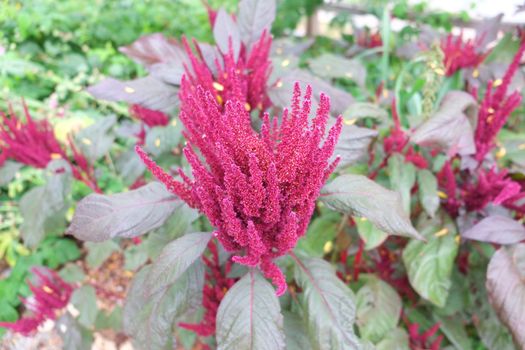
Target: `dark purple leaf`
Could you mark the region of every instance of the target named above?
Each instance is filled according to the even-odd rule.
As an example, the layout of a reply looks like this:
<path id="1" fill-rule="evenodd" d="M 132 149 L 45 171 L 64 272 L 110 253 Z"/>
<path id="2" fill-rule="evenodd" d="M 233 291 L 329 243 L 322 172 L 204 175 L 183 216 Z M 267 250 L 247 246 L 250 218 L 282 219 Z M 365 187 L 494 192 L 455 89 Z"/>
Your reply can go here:
<path id="1" fill-rule="evenodd" d="M 187 60 L 187 56 L 185 51 L 181 44 L 176 41 L 175 39 L 167 38 L 161 33 L 153 33 L 155 34 L 146 35 L 140 38 L 128 46 L 120 47 L 119 50 L 135 61 L 148 67 L 154 64 L 164 62 L 176 62 L 181 64 Z"/>
<path id="2" fill-rule="evenodd" d="M 213 30 L 213 33 L 215 41 L 220 50 L 223 54 L 227 54 L 229 51 L 229 44 L 231 40 L 233 52 L 235 60 L 237 60 L 239 56 L 241 46 L 241 42 L 239 29 L 237 23 L 233 20 L 232 16 L 227 13 L 224 9 L 220 9 L 217 14 Z"/>
<path id="3" fill-rule="evenodd" d="M 153 264 L 150 272 L 146 281 L 146 294 L 150 295 L 154 294 L 172 284 L 176 282 L 179 277 L 187 270 L 190 265 L 200 258 L 212 236 L 212 233 L 189 233 L 165 246 L 160 255 Z"/>
<path id="4" fill-rule="evenodd" d="M 341 168 L 345 167 L 354 163 L 366 155 L 369 146 L 373 138 L 377 136 L 377 131 L 370 129 L 344 124 L 337 144 L 334 152 L 334 156 L 340 156 L 341 158 L 338 167 Z"/>
<path id="5" fill-rule="evenodd" d="M 325 203 L 328 207 L 343 213 L 367 218 L 378 228 L 386 233 L 390 234 L 410 237 L 418 239 L 422 239 L 421 235 L 414 228 L 407 213 L 403 209 L 403 205 L 399 193 L 386 189 L 373 181 L 362 175 L 347 174 L 338 177 L 334 180 L 326 185 L 321 191 L 320 200 Z"/>
<path id="6" fill-rule="evenodd" d="M 474 135 L 473 128 L 474 122 L 469 120 L 469 116 L 476 114 L 476 101 L 471 94 L 461 91 L 450 91 L 443 99 L 439 108 L 436 113 L 427 120 L 417 127 L 411 137 L 412 141 L 418 144 L 425 146 L 439 147 L 450 155 L 458 154 L 463 155 L 467 155 L 475 153 Z"/>
<path id="7" fill-rule="evenodd" d="M 517 348 L 525 349 L 525 244 L 519 244 L 509 247 L 502 247 L 493 255 L 488 266 L 487 273 L 487 280 L 486 285 L 490 302 L 500 319 L 509 329 L 513 337 Z"/>
<path id="8" fill-rule="evenodd" d="M 108 152 L 113 144 L 115 137 L 110 131 L 117 121 L 115 114 L 110 116 L 106 117 L 99 120 L 94 124 L 79 131 L 75 136 L 75 143 L 80 150 L 82 155 L 84 155 L 88 161 L 92 164 Z"/>
<path id="9" fill-rule="evenodd" d="M 182 64 L 172 63 L 159 63 L 151 66 L 150 71 L 151 76 L 168 84 L 173 85 L 180 85 L 182 77 L 185 73 L 184 67 Z"/>
<path id="10" fill-rule="evenodd" d="M 91 194 L 79 202 L 67 233 L 72 235 L 81 240 L 98 242 L 117 237 L 131 238 L 144 234 L 162 225 L 173 212 L 182 205 L 181 201 L 166 190 L 164 185 L 154 182 L 133 191 L 109 195 Z"/>
<path id="11" fill-rule="evenodd" d="M 218 346 L 218 350 L 227 350 L 248 349 L 257 350 L 270 349 L 274 350 L 285 349 L 283 322 L 283 317 L 280 312 L 280 306 L 279 301 L 271 284 L 263 278 L 257 270 L 252 269 L 227 292 L 219 307 L 216 320 L 216 334 Z"/>
<path id="12" fill-rule="evenodd" d="M 360 349 L 359 341 L 354 332 L 354 325 L 356 312 L 355 297 L 352 292 L 335 274 L 334 268 L 327 262 L 319 258 L 301 259 L 294 257 L 295 263 L 295 279 L 303 290 L 302 302 L 307 320 L 310 338 L 315 348 L 321 350 L 344 349 Z"/>
<path id="13" fill-rule="evenodd" d="M 486 50 L 488 45 L 492 42 L 497 39 L 501 24 L 503 16 L 503 12 L 493 17 L 485 19 L 475 26 L 474 29 L 476 32 L 476 38 L 479 42 L 478 46 L 484 50 Z"/>
<path id="14" fill-rule="evenodd" d="M 525 240 L 525 228 L 522 224 L 510 218 L 498 215 L 494 215 L 485 218 L 460 235 L 465 238 L 479 241 L 500 244 L 513 244 Z"/>
<path id="15" fill-rule="evenodd" d="M 262 34 L 265 30 L 269 33 L 276 14 L 276 5 L 275 0 L 242 0 L 239 4 L 239 13 L 237 19 L 241 38 L 246 47 L 250 48 L 252 44 L 259 40 Z"/>
<path id="16" fill-rule="evenodd" d="M 126 102 L 132 104 L 139 104 L 149 109 L 158 110 L 165 112 L 170 112 L 178 103 L 178 89 L 174 86 L 165 83 L 152 76 L 129 81 L 121 81 L 110 78 L 104 80 L 86 90 L 96 98 L 111 101 Z"/>

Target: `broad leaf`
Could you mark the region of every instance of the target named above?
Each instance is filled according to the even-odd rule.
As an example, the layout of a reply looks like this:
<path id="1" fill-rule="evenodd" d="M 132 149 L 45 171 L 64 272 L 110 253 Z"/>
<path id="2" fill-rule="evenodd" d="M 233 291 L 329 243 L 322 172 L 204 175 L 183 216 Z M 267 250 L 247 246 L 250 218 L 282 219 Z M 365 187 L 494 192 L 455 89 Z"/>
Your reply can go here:
<path id="1" fill-rule="evenodd" d="M 355 297 L 352 292 L 335 274 L 333 267 L 326 261 L 316 258 L 299 260 L 295 257 L 295 277 L 298 283 L 303 290 L 302 301 L 308 322 L 309 334 L 314 349 L 324 350 L 339 349 L 360 349 L 360 344 L 353 330 L 356 310 L 355 303 Z"/>
<path id="2" fill-rule="evenodd" d="M 82 326 L 89 328 L 93 327 L 98 313 L 96 293 L 94 288 L 90 285 L 84 285 L 74 291 L 71 297 L 71 302 L 79 312 L 78 321 Z"/>
<path id="3" fill-rule="evenodd" d="M 498 250 L 491 259 L 487 271 L 487 280 L 486 284 L 490 302 L 500 319 L 509 329 L 518 348 L 525 348 L 525 244 L 521 243 L 511 247 L 503 247 Z"/>
<path id="4" fill-rule="evenodd" d="M 177 87 L 167 84 L 160 80 L 151 76 L 129 81 L 121 81 L 110 78 L 104 80 L 86 90 L 96 98 L 110 101 L 125 102 L 132 104 L 139 104 L 147 108 L 154 110 L 159 110 L 165 112 L 170 112 L 178 103 L 178 91 Z"/>
<path id="5" fill-rule="evenodd" d="M 270 35 L 270 30 L 276 14 L 276 5 L 275 0 L 242 0 L 239 4 L 239 11 L 237 19 L 241 39 L 248 49 L 251 48 L 252 44 L 258 41 L 264 31 L 267 31 L 268 35 Z"/>
<path id="6" fill-rule="evenodd" d="M 390 187 L 401 195 L 401 199 L 403 204 L 403 208 L 406 213 L 410 214 L 411 194 L 411 190 L 415 183 L 416 179 L 416 168 L 412 163 L 404 161 L 404 157 L 399 154 L 393 154 L 388 161 L 388 167 L 390 178 Z"/>
<path id="7" fill-rule="evenodd" d="M 230 50 L 230 44 L 231 42 L 234 58 L 236 62 L 238 58 L 240 51 L 241 45 L 241 41 L 239 29 L 237 23 L 233 19 L 224 9 L 220 9 L 217 13 L 214 25 L 213 31 L 213 35 L 216 43 L 220 50 L 223 54 L 227 54 Z"/>
<path id="8" fill-rule="evenodd" d="M 63 350 L 92 350 L 93 337 L 92 332 L 85 328 L 80 325 L 69 313 L 66 313 L 57 320 L 55 327 L 58 334 L 62 339 L 63 342 L 62 347 Z"/>
<path id="9" fill-rule="evenodd" d="M 124 183 L 128 186 L 132 184 L 144 173 L 146 168 L 144 164 L 141 160 L 137 155 L 134 150 L 128 150 L 120 155 L 116 160 L 115 165 L 119 175 L 123 179 Z"/>
<path id="10" fill-rule="evenodd" d="M 86 262 L 89 267 L 96 269 L 100 267 L 106 260 L 106 259 L 110 257 L 113 252 L 121 250 L 118 244 L 112 240 L 108 240 L 100 243 L 94 242 L 86 242 L 83 246 L 87 249 L 88 253 L 86 257 Z"/>
<path id="11" fill-rule="evenodd" d="M 7 160 L 0 167 L 0 186 L 3 186 L 8 184 L 14 177 L 23 165 L 19 163 L 13 161 Z"/>
<path id="12" fill-rule="evenodd" d="M 308 228 L 306 235 L 299 240 L 297 248 L 305 252 L 310 256 L 322 257 L 326 253 L 324 249 L 327 242 L 331 241 L 336 237 L 339 224 L 341 219 L 341 214 L 331 212 L 327 214 L 316 218 L 311 223 Z"/>
<path id="13" fill-rule="evenodd" d="M 432 173 L 432 172 L 426 169 L 422 169 L 417 171 L 417 177 L 419 198 L 424 210 L 431 217 L 433 218 L 439 207 L 440 200 L 438 194 L 438 185 L 436 177 Z"/>
<path id="14" fill-rule="evenodd" d="M 345 122 L 355 121 L 364 118 L 369 117 L 377 119 L 380 121 L 384 121 L 388 120 L 389 116 L 387 112 L 382 108 L 375 104 L 366 102 L 355 102 L 348 107 L 344 112 L 343 115 Z"/>
<path id="15" fill-rule="evenodd" d="M 41 186 L 35 187 L 28 191 L 20 200 L 20 210 L 24 220 L 20 228 L 21 234 L 25 244 L 30 247 L 35 247 L 44 237 L 46 233 L 62 233 L 64 226 L 64 214 L 68 207 L 68 203 L 67 199 L 71 188 L 71 183 L 72 179 L 70 166 L 63 160 L 54 160 L 47 165 L 46 172 L 46 184 Z"/>
<path id="16" fill-rule="evenodd" d="M 387 233 L 421 239 L 420 234 L 414 229 L 406 212 L 403 210 L 401 198 L 399 194 L 383 187 L 373 181 L 362 175 L 347 174 L 338 177 L 323 188 L 319 199 L 332 209 L 355 216 L 365 217 L 369 220 L 381 230 Z"/>
<path id="17" fill-rule="evenodd" d="M 283 312 L 284 322 L 284 328 L 286 344 L 286 350 L 313 350 L 312 346 L 309 340 L 305 324 L 303 318 L 296 314 L 286 311 Z"/>
<path id="18" fill-rule="evenodd" d="M 273 349 L 277 350 L 285 348 L 283 325 L 283 318 L 281 314 L 279 301 L 271 284 L 263 278 L 257 270 L 252 269 L 229 290 L 221 302 L 217 313 L 216 324 L 216 335 L 219 350 L 230 350 L 245 349 L 260 350 Z"/>
<path id="19" fill-rule="evenodd" d="M 379 342 L 376 346 L 376 350 L 410 350 L 409 343 L 409 338 L 407 333 L 404 329 L 400 328 L 396 328 L 396 329 L 387 334 L 385 338 Z"/>
<path id="20" fill-rule="evenodd" d="M 352 164 L 364 157 L 367 153 L 368 148 L 373 138 L 377 136 L 377 131 L 371 129 L 359 127 L 352 125 L 346 125 L 346 120 L 334 151 L 333 159 L 338 156 L 341 158 L 338 167 L 342 168 Z"/>
<path id="21" fill-rule="evenodd" d="M 402 258 L 412 287 L 417 291 L 419 295 L 428 300 L 439 307 L 445 306 L 451 284 L 451 273 L 458 250 L 458 241 L 456 241 L 456 236 L 455 225 L 449 220 L 444 224 L 436 220 L 437 221 L 424 221 L 417 227 L 421 227 L 423 236 L 427 239 L 427 242 L 413 240 L 408 243 L 403 252 Z"/>
<path id="22" fill-rule="evenodd" d="M 75 135 L 76 143 L 81 152 L 91 164 L 95 162 L 109 151 L 114 141 L 114 136 L 110 132 L 111 128 L 116 124 L 116 116 L 112 115 L 100 120 L 86 128 L 83 129 Z"/>
<path id="23" fill-rule="evenodd" d="M 124 252 L 124 261 L 125 259 L 124 269 L 131 271 L 135 271 L 136 270 L 147 262 L 148 258 L 147 246 L 144 244 L 140 244 L 138 245 L 134 245 L 127 248 Z"/>
<path id="24" fill-rule="evenodd" d="M 362 240 L 364 241 L 366 250 L 370 250 L 376 248 L 384 242 L 388 238 L 388 234 L 380 230 L 367 219 L 363 217 L 359 218 L 354 218 L 354 219 L 358 233 Z"/>
<path id="25" fill-rule="evenodd" d="M 119 51 L 125 54 L 138 63 L 145 65 L 147 67 L 162 62 L 172 62 L 181 63 L 181 64 L 187 60 L 187 56 L 183 47 L 174 39 L 165 37 L 162 33 L 158 33 L 146 35 L 141 37 L 130 45 L 119 48 Z"/>
<path id="26" fill-rule="evenodd" d="M 457 349 L 466 350 L 470 350 L 472 347 L 472 345 L 463 323 L 462 319 L 457 315 L 449 317 L 440 316 L 434 313 L 435 318 L 440 324 L 440 329 L 446 336 L 449 340 Z"/>
<path id="27" fill-rule="evenodd" d="M 200 258 L 212 236 L 212 233 L 189 233 L 174 241 L 167 245 L 152 266 L 148 277 L 146 281 L 147 295 L 151 295 L 156 293 L 177 281 L 177 280 L 196 260 Z"/>
<path id="28" fill-rule="evenodd" d="M 151 266 L 146 266 L 137 273 L 130 287 L 123 311 L 123 328 L 126 334 L 132 337 L 136 349 L 153 350 L 176 349 L 176 340 L 173 335 L 172 328 L 177 320 L 181 319 L 188 312 L 197 308 L 202 303 L 202 289 L 204 281 L 204 268 L 201 261 L 197 261 L 172 285 L 150 297 L 146 297 L 147 292 L 145 282 L 151 270 Z"/>
<path id="29" fill-rule="evenodd" d="M 160 126 L 152 128 L 147 132 L 145 142 L 145 150 L 154 157 L 157 157 L 164 153 L 170 152 L 174 148 L 179 144 L 182 134 L 181 125 L 179 122 L 178 126 L 168 125 L 170 126 L 162 127 Z"/>
<path id="30" fill-rule="evenodd" d="M 356 295 L 357 313 L 357 323 L 361 337 L 376 343 L 382 339 L 397 326 L 401 313 L 402 304 L 401 299 L 395 290 L 387 283 L 372 275 L 362 276 L 366 282 L 359 290 Z"/>
<path id="31" fill-rule="evenodd" d="M 426 146 L 439 147 L 450 155 L 458 154 L 463 155 L 473 154 L 475 150 L 473 131 L 473 126 L 474 122 L 469 121 L 468 115 L 474 116 L 476 112 L 476 101 L 470 94 L 462 91 L 452 91 L 445 95 L 437 112 L 417 128 L 411 137 L 412 141 L 418 144 Z"/>
<path id="32" fill-rule="evenodd" d="M 67 233 L 72 235 L 81 240 L 98 242 L 117 237 L 124 237 L 129 238 L 141 235 L 161 226 L 170 215 L 181 205 L 181 201 L 168 192 L 162 184 L 155 182 L 132 191 L 111 195 L 91 194 L 79 202 Z"/>
<path id="33" fill-rule="evenodd" d="M 525 228 L 522 223 L 516 221 L 510 218 L 498 215 L 492 215 L 485 218 L 460 235 L 465 238 L 479 241 L 500 244 L 513 244 L 525 240 Z"/>
<path id="34" fill-rule="evenodd" d="M 347 78 L 355 81 L 359 86 L 363 87 L 366 79 L 366 68 L 359 62 L 355 60 L 350 60 L 346 58 L 329 53 L 326 53 L 310 61 L 310 67 L 313 72 L 320 77 L 329 79 L 340 78 Z"/>

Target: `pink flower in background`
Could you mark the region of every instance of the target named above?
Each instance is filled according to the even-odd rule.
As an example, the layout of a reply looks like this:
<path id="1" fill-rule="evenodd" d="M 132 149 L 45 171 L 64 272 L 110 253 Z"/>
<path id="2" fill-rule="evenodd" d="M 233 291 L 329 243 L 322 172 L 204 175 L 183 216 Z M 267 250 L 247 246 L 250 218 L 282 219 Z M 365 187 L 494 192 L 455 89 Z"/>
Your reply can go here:
<path id="1" fill-rule="evenodd" d="M 521 102 L 521 93 L 516 91 L 507 96 L 507 92 L 510 84 L 517 70 L 518 70 L 522 55 L 525 50 L 525 40 L 522 40 L 520 47 L 513 60 L 507 69 L 503 78 L 499 83 L 499 86 L 495 86 L 495 82 L 489 82 L 479 110 L 477 124 L 475 132 L 475 140 L 476 150 L 475 159 L 480 162 L 484 159 L 487 153 L 491 151 L 494 147 L 495 138 L 508 119 L 512 112 L 518 107 Z"/>
<path id="2" fill-rule="evenodd" d="M 446 76 L 450 76 L 459 70 L 465 68 L 476 68 L 483 62 L 490 52 L 491 51 L 482 52 L 480 47 L 481 39 L 463 41 L 463 35 L 455 36 L 450 34 L 445 38 L 441 40 L 441 48 L 445 56 L 443 63 L 445 67 L 445 72 Z"/>
<path id="3" fill-rule="evenodd" d="M 222 108 L 212 93 L 200 87 L 194 88 L 187 80 L 183 80 L 180 93 L 181 103 L 180 119 L 186 127 L 185 134 L 188 144 L 184 152 L 193 172 L 194 180 L 179 171 L 182 181 L 174 179 L 159 167 L 137 146 L 137 152 L 150 170 L 172 192 L 204 213 L 216 229 L 215 235 L 227 251 L 238 252 L 231 260 L 247 266 L 260 266 L 262 272 L 278 286 L 277 294 L 282 295 L 287 287 L 285 277 L 272 260 L 289 252 L 307 229 L 320 189 L 339 161 L 329 162 L 342 127 L 342 119 L 338 118 L 336 123 L 325 136 L 329 113 L 329 98 L 322 94 L 316 116 L 309 121 L 312 90 L 308 87 L 302 103 L 299 85 L 295 86 L 291 109 L 283 112 L 281 125 L 265 113 L 260 134 L 251 127 L 250 115 L 244 105 L 244 101 L 228 100 Z M 234 73 L 232 78 L 235 83 L 236 78 Z M 196 152 L 198 148 L 202 158 Z"/>
<path id="4" fill-rule="evenodd" d="M 131 115 L 141 121 L 146 125 L 150 127 L 161 126 L 167 126 L 169 122 L 169 117 L 161 111 L 157 111 L 145 108 L 137 104 L 135 104 L 130 106 L 129 110 Z"/>
<path id="5" fill-rule="evenodd" d="M 370 30 L 359 30 L 356 34 L 356 44 L 362 47 L 368 48 L 372 48 L 381 47 L 383 44 L 381 34 L 378 32 L 371 33 Z"/>
<path id="6" fill-rule="evenodd" d="M 0 158 L 0 165 L 2 165 L 3 161 L 9 158 L 24 164 L 38 168 L 45 168 L 51 159 L 60 158 L 66 158 L 65 154 L 54 134 L 53 128 L 47 120 L 41 120 L 37 121 L 33 120 L 25 104 L 24 105 L 24 111 L 26 119 L 25 124 L 14 111 L 10 105 L 9 110 L 9 116 L 0 111 L 0 117 L 2 122 L 0 126 L 0 147 L 1 151 Z"/>
<path id="7" fill-rule="evenodd" d="M 57 312 L 66 307 L 73 291 L 73 286 L 62 280 L 58 274 L 54 271 L 44 267 L 33 267 L 31 270 L 35 279 L 34 283 L 28 282 L 29 287 L 33 295 L 27 298 L 22 300 L 29 315 L 27 315 L 14 322 L 0 322 L 0 327 L 8 328 L 15 332 L 25 335 L 29 335 L 48 319 L 53 320 L 57 318 Z"/>

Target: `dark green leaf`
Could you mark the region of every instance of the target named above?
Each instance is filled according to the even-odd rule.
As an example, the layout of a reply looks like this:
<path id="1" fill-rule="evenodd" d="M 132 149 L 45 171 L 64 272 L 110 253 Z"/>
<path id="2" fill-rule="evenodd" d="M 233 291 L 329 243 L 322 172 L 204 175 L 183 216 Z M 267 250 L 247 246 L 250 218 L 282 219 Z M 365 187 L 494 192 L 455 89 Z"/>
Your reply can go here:
<path id="1" fill-rule="evenodd" d="M 182 203 L 180 200 L 167 191 L 164 185 L 154 182 L 133 191 L 111 195 L 91 194 L 79 202 L 72 221 L 67 233 L 72 235 L 81 240 L 98 242 L 117 237 L 124 237 L 129 238 L 139 236 L 161 226 Z"/>
<path id="2" fill-rule="evenodd" d="M 471 342 L 461 319 L 457 316 L 451 317 L 446 317 L 435 314 L 435 318 L 440 324 L 440 329 L 446 336 L 453 345 L 458 349 L 464 350 L 468 350 L 472 349 Z"/>
<path id="3" fill-rule="evenodd" d="M 373 181 L 362 175 L 346 174 L 337 178 L 325 186 L 321 191 L 320 200 L 333 209 L 347 214 L 365 217 L 369 220 L 381 230 L 387 233 L 421 239 L 420 235 L 413 227 L 407 214 L 403 209 L 401 199 L 399 194 L 383 187 Z"/>
<path id="4" fill-rule="evenodd" d="M 127 270 L 134 271 L 136 270 L 147 262 L 148 258 L 147 246 L 144 244 L 138 244 L 140 245 L 135 245 L 128 248 L 124 251 L 125 264 L 124 267 Z"/>
<path id="5" fill-rule="evenodd" d="M 333 267 L 324 260 L 315 258 L 300 260 L 296 257 L 295 276 L 298 283 L 303 290 L 302 299 L 307 319 L 310 337 L 314 349 L 324 350 L 339 349 L 360 349 L 360 344 L 353 330 L 356 310 L 355 303 L 355 297 L 352 292 L 335 274 Z"/>
<path id="6" fill-rule="evenodd" d="M 73 263 L 70 263 L 66 265 L 60 270 L 59 274 L 66 282 L 70 283 L 74 283 L 81 282 L 85 277 L 85 275 L 81 267 Z"/>
<path id="7" fill-rule="evenodd" d="M 217 315 L 217 341 L 219 350 L 230 350 L 245 349 L 260 350 L 273 349 L 277 350 L 285 348 L 283 324 L 283 318 L 280 312 L 279 301 L 271 284 L 264 279 L 257 270 L 252 269 L 229 290 L 220 304 Z"/>

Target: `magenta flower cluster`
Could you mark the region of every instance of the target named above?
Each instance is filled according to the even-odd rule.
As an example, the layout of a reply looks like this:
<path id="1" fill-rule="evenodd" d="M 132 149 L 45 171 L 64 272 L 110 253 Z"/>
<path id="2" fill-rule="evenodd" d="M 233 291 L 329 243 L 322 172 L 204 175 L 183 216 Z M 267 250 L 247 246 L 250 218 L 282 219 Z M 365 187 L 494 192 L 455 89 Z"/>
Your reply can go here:
<path id="1" fill-rule="evenodd" d="M 33 267 L 31 270 L 35 278 L 34 283 L 28 282 L 29 287 L 33 295 L 27 298 L 22 300 L 29 314 L 21 318 L 15 322 L 0 322 L 0 327 L 4 327 L 25 335 L 29 335 L 48 319 L 54 320 L 57 316 L 57 312 L 66 307 L 73 291 L 73 286 L 62 280 L 58 274 L 54 271 L 44 267 Z"/>
<path id="2" fill-rule="evenodd" d="M 212 93 L 199 86 L 195 87 L 187 80 L 183 80 L 180 94 L 181 102 L 180 118 L 186 129 L 185 134 L 188 144 L 183 152 L 192 168 L 193 180 L 179 170 L 182 181 L 176 180 L 159 167 L 137 146 L 138 153 L 152 173 L 175 194 L 205 214 L 216 229 L 215 235 L 227 251 L 238 252 L 233 261 L 250 267 L 259 266 L 266 277 L 271 279 L 278 288 L 276 293 L 281 296 L 286 290 L 285 276 L 272 260 L 289 252 L 305 232 L 315 206 L 315 201 L 322 186 L 338 163 L 338 159 L 332 162 L 330 160 L 342 127 L 342 119 L 338 118 L 334 126 L 327 132 L 326 128 L 329 117 L 329 98 L 321 94 L 316 116 L 310 121 L 312 88 L 308 87 L 302 103 L 300 86 L 296 84 L 290 110 L 284 110 L 280 125 L 275 117 L 272 121 L 268 114 L 264 115 L 260 134 L 251 127 L 250 115 L 243 103 L 235 99 L 227 101 L 223 109 Z"/>

